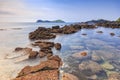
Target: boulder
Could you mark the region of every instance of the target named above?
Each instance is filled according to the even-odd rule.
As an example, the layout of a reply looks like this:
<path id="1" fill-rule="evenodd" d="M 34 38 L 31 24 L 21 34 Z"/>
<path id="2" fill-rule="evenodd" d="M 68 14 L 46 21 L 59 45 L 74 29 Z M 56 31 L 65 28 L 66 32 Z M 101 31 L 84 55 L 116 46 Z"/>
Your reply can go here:
<path id="1" fill-rule="evenodd" d="M 114 66 L 108 62 L 104 62 L 104 63 L 100 65 L 105 69 L 110 70 L 114 69 Z"/>
<path id="2" fill-rule="evenodd" d="M 72 57 L 79 59 L 89 58 L 87 57 L 89 57 L 88 52 L 89 51 L 84 51 L 80 52 L 72 54 Z"/>
<path id="3" fill-rule="evenodd" d="M 16 48 L 15 49 L 16 52 L 21 51 L 22 51 L 27 54 L 31 54 L 29 53 L 32 52 L 32 48 L 25 47 L 27 48 L 25 48 L 18 47 Z"/>
<path id="4" fill-rule="evenodd" d="M 111 32 L 110 35 L 113 36 L 116 34 Z"/>
<path id="5" fill-rule="evenodd" d="M 86 36 L 87 34 L 86 33 L 82 33 L 82 35 Z"/>
<path id="6" fill-rule="evenodd" d="M 53 55 L 55 56 L 48 57 L 48 60 L 53 60 L 58 61 L 61 66 L 62 66 L 63 63 L 61 59 L 58 55 Z"/>
<path id="7" fill-rule="evenodd" d="M 96 62 L 102 62 L 103 61 L 101 57 L 102 56 L 99 56 L 95 53 L 93 52 L 91 56 L 91 59 Z"/>
<path id="8" fill-rule="evenodd" d="M 31 51 L 29 55 L 29 57 L 30 59 L 35 58 L 37 57 L 38 53 L 37 51 Z"/>
<path id="9" fill-rule="evenodd" d="M 61 44 L 59 43 L 57 43 L 54 45 L 57 50 L 60 50 L 61 48 Z"/>
<path id="10" fill-rule="evenodd" d="M 46 42 L 42 41 L 38 41 L 33 44 L 35 46 L 39 46 L 41 48 L 45 48 L 54 47 L 54 42 Z"/>
<path id="11" fill-rule="evenodd" d="M 97 31 L 97 33 L 103 33 L 103 31 Z"/>
<path id="12" fill-rule="evenodd" d="M 80 71 L 81 71 L 86 75 L 90 76 L 95 74 L 104 73 L 103 68 L 97 63 L 93 61 L 83 61 L 80 65 L 79 63 L 79 67 Z M 104 76 L 106 74 L 105 72 Z"/>
<path id="13" fill-rule="evenodd" d="M 59 62 L 55 60 L 46 60 L 48 61 L 44 61 L 39 64 L 40 65 L 32 66 L 27 66 L 23 68 L 20 72 L 18 76 L 19 77 L 27 75 L 31 73 L 39 72 L 49 70 L 56 70 L 57 69 L 58 70 L 60 66 Z"/>
<path id="14" fill-rule="evenodd" d="M 20 51 L 24 49 L 20 47 L 18 47 L 14 49 L 16 50 L 14 51 Z"/>

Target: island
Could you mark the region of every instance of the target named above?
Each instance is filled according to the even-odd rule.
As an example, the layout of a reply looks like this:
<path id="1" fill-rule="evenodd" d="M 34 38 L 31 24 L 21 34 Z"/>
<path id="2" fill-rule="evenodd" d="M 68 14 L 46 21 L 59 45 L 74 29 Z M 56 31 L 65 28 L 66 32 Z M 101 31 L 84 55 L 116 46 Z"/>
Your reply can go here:
<path id="1" fill-rule="evenodd" d="M 60 20 L 52 20 L 54 21 L 46 20 L 38 20 L 35 22 L 39 23 L 41 22 L 44 23 L 65 23 L 65 21 L 58 19 Z"/>

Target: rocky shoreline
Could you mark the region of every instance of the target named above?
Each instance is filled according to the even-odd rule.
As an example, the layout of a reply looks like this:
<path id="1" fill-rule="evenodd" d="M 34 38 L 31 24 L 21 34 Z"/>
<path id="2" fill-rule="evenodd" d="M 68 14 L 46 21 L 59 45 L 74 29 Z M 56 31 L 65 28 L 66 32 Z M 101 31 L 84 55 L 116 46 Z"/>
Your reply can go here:
<path id="1" fill-rule="evenodd" d="M 29 59 L 33 59 L 37 57 L 43 58 L 44 57 L 48 58 L 46 59 L 48 60 L 44 61 L 37 65 L 33 66 L 26 66 L 19 72 L 18 76 L 14 79 L 12 80 L 59 80 L 61 79 L 60 76 L 60 69 L 63 63 L 61 58 L 57 55 L 54 55 L 53 50 L 52 52 L 52 48 L 55 48 L 56 50 L 60 50 L 62 47 L 61 43 L 57 43 L 44 41 L 44 40 L 49 39 L 51 39 L 56 38 L 57 34 L 70 34 L 75 33 L 80 30 L 85 28 L 86 29 L 93 29 L 98 27 L 99 26 L 114 28 L 120 28 L 120 23 L 114 22 L 109 22 L 105 23 L 95 23 L 94 25 L 90 25 L 87 23 L 74 24 L 70 25 L 66 25 L 63 27 L 58 26 L 54 26 L 51 28 L 39 27 L 34 31 L 29 33 L 29 39 L 34 41 L 34 40 L 38 40 L 40 41 L 35 41 L 33 44 L 32 42 L 32 46 L 36 46 L 39 47 L 39 51 L 33 51 L 32 48 L 25 48 L 17 47 L 15 50 L 16 52 L 21 51 L 25 51 L 26 54 L 29 54 Z M 62 77 L 62 79 L 63 80 L 80 80 L 77 77 L 73 75 L 68 73 L 64 73 Z M 85 56 L 88 54 L 84 52 L 85 53 L 81 53 L 80 55 Z M 110 33 L 111 37 L 112 36 L 116 35 L 114 33 Z M 82 71 L 82 65 L 79 65 L 79 66 Z M 97 33 L 103 33 L 102 31 L 98 31 Z M 84 34 L 81 35 L 88 35 L 84 33 Z M 99 65 L 97 64 L 95 63 L 95 65 Z M 85 63 L 83 64 L 88 64 L 86 63 Z M 102 69 L 99 70 L 102 71 Z"/>

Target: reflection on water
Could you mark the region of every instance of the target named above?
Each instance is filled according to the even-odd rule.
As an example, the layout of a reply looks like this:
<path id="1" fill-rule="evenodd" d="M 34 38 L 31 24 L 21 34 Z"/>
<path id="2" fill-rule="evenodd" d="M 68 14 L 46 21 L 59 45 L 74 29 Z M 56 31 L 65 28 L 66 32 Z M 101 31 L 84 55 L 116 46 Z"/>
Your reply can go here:
<path id="1" fill-rule="evenodd" d="M 102 28 L 98 28 L 96 29 L 83 29 L 76 33 L 67 35 L 59 35 L 54 39 L 53 39 L 50 41 L 58 42 L 62 44 L 62 48 L 61 51 L 58 51 L 54 50 L 54 53 L 60 55 L 64 62 L 64 64 L 61 70 L 71 73 L 75 75 L 79 78 L 83 80 L 93 79 L 91 80 L 100 79 L 100 80 L 107 79 L 111 73 L 120 73 L 120 36 L 120 29 Z M 22 47 L 32 47 L 30 46 L 30 42 L 28 39 L 28 34 L 29 32 L 34 30 L 39 26 L 51 27 L 53 25 L 60 25 L 62 26 L 66 24 L 57 24 L 59 23 L 53 24 L 40 23 L 35 24 L 31 23 L 29 24 L 18 24 L 14 25 L 14 23 L 12 26 L 4 28 L 0 26 L 0 28 L 5 29 L 7 30 L 1 30 L 0 33 L 0 76 L 2 79 L 3 80 L 8 80 L 11 78 L 15 77 L 17 74 L 24 66 L 29 65 L 35 65 L 39 63 L 39 58 L 29 61 L 31 60 L 25 60 L 21 62 L 17 63 L 15 63 L 16 59 L 18 62 L 21 58 L 13 58 L 11 57 L 16 57 L 21 55 L 13 52 L 14 48 L 19 46 Z M 87 52 L 87 56 L 78 56 L 80 55 L 76 56 L 78 57 L 72 56 L 78 54 L 83 51 L 85 51 Z M 115 36 L 111 36 L 110 33 L 113 32 L 115 33 Z M 11 29 L 17 27 L 21 28 L 23 29 Z M 97 31 L 101 31 L 104 33 L 97 33 Z M 88 34 L 86 35 L 81 35 L 83 34 Z M 26 57 L 22 57 L 23 60 L 23 58 L 27 58 Z M 7 59 L 6 57 L 7 55 Z"/>

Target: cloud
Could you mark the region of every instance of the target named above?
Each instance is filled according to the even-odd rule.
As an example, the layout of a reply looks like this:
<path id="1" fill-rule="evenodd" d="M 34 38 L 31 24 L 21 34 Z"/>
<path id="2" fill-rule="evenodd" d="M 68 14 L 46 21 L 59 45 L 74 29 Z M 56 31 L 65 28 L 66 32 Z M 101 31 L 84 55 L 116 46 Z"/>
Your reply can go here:
<path id="1" fill-rule="evenodd" d="M 34 13 L 27 8 L 25 2 L 24 4 L 24 0 L 0 0 L 0 19 L 1 17 L 0 22 L 16 21 L 22 20 L 22 18 L 27 18 L 32 15 L 34 15 Z"/>

